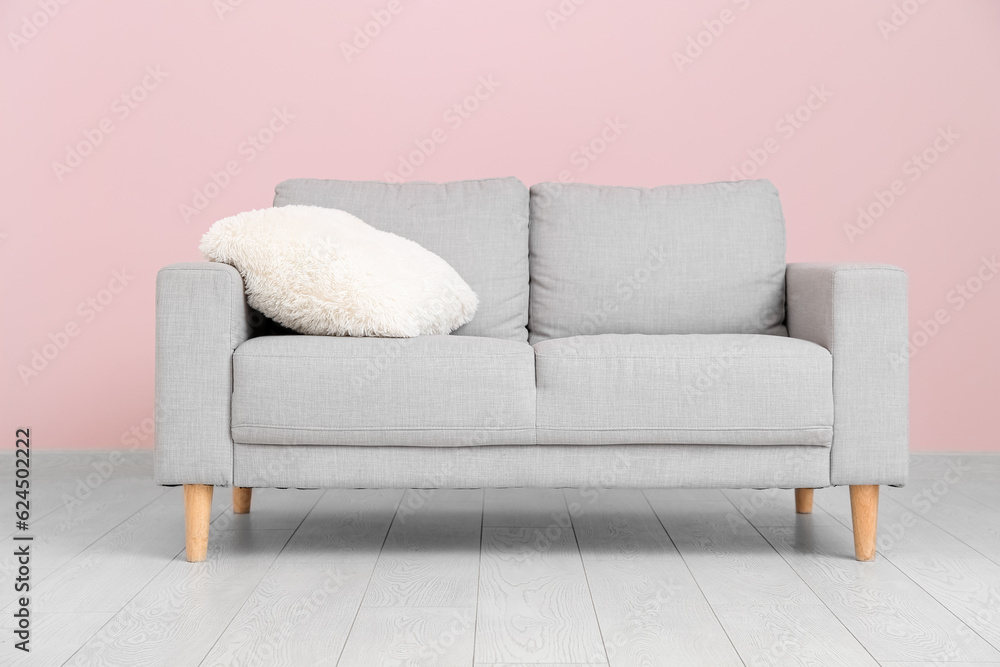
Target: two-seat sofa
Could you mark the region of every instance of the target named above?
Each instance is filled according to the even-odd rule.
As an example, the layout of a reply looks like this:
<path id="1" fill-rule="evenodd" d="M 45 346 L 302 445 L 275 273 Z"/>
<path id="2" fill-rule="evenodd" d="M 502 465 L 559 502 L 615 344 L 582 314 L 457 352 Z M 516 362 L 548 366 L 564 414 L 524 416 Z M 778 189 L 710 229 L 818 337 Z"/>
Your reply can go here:
<path id="1" fill-rule="evenodd" d="M 228 264 L 180 263 L 161 269 L 157 279 L 155 481 L 164 485 L 184 485 L 188 560 L 205 560 L 213 486 L 234 487 L 234 512 L 248 512 L 252 487 L 508 487 L 531 486 L 795 488 L 798 512 L 811 511 L 813 488 L 850 484 L 857 559 L 874 559 L 878 485 L 903 485 L 908 474 L 906 273 L 892 266 L 865 264 L 786 264 L 784 223 L 777 191 L 767 180 L 643 188 L 544 183 L 528 189 L 514 177 L 438 184 L 292 180 L 279 184 L 274 205 L 307 204 L 344 209 L 374 226 L 414 240 L 449 262 L 477 293 L 481 303 L 474 319 L 450 335 L 400 339 L 303 336 L 284 331 L 248 308 L 240 274 Z"/>

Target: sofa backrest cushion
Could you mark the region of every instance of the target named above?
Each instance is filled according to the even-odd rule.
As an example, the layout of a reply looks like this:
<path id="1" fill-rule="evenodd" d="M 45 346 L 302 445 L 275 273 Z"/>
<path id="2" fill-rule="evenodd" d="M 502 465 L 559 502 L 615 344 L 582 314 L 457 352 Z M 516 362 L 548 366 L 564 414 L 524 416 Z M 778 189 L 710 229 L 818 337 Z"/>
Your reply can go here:
<path id="1" fill-rule="evenodd" d="M 776 188 L 767 180 L 646 188 L 544 183 L 530 188 L 530 266 L 531 278 L 529 330 L 531 342 L 570 336 L 593 334 L 671 334 L 756 333 L 785 334 L 784 319 L 785 234 L 783 217 Z"/>
<path id="2" fill-rule="evenodd" d="M 527 340 L 528 292 L 528 190 L 517 178 L 501 178 L 439 184 L 418 182 L 400 184 L 379 182 L 297 179 L 282 182 L 276 187 L 275 206 L 302 204 L 334 208 L 346 211 L 374 227 L 412 240 L 438 255 L 451 265 L 479 296 L 479 307 L 473 320 L 454 331 L 454 335 L 486 336 L 523 342 Z"/>

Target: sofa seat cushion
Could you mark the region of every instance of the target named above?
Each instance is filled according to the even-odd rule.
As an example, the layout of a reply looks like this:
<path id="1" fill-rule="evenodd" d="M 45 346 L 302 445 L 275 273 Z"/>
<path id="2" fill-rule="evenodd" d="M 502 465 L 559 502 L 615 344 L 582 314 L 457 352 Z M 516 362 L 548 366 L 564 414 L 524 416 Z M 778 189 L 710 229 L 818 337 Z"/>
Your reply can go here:
<path id="1" fill-rule="evenodd" d="M 237 347 L 233 359 L 232 435 L 234 442 L 248 444 L 465 446 L 469 445 L 534 444 L 535 383 L 532 347 L 525 343 L 481 337 L 441 335 L 399 339 L 304 336 L 258 336 Z"/>
<path id="2" fill-rule="evenodd" d="M 537 394 L 536 438 L 538 444 L 706 444 L 729 445 L 831 445 L 833 424 L 832 357 L 825 348 L 807 341 L 772 335 L 629 335 L 609 334 L 552 339 L 535 345 Z"/>

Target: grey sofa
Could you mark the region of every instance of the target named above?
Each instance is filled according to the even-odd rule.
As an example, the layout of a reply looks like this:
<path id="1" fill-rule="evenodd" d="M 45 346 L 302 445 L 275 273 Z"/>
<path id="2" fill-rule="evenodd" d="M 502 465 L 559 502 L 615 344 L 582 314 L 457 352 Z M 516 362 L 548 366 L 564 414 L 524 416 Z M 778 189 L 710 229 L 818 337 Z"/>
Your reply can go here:
<path id="1" fill-rule="evenodd" d="M 285 332 L 247 307 L 241 275 L 231 266 L 211 263 L 174 264 L 161 270 L 157 281 L 155 482 L 185 487 L 188 560 L 205 560 L 213 486 L 234 487 L 234 512 L 248 512 L 252 487 L 498 487 L 533 486 L 795 488 L 798 512 L 811 511 L 812 488 L 850 484 L 857 559 L 874 559 L 878 485 L 904 485 L 908 468 L 907 275 L 897 267 L 868 264 L 786 264 L 784 223 L 777 192 L 768 181 L 640 188 L 544 183 L 528 189 L 515 178 L 436 184 L 291 180 L 278 185 L 274 205 L 309 204 L 345 209 L 374 226 L 417 241 L 449 262 L 481 297 L 476 318 L 450 335 L 399 339 L 318 337 Z"/>

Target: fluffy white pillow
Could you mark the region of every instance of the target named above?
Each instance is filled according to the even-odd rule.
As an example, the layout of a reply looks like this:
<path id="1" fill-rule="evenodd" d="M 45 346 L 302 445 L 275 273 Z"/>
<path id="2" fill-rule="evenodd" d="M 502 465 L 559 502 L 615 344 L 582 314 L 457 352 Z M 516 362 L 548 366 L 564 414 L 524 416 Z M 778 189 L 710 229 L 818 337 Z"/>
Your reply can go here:
<path id="1" fill-rule="evenodd" d="M 243 275 L 249 305 L 288 328 L 305 334 L 398 337 L 448 333 L 471 320 L 479 303 L 476 294 L 449 264 L 417 243 L 394 234 L 375 229 L 347 212 L 315 206 L 292 205 L 243 213 L 217 221 L 204 236 L 199 248 L 208 260 L 231 264 Z"/>

